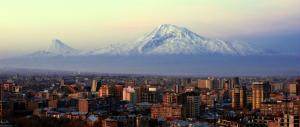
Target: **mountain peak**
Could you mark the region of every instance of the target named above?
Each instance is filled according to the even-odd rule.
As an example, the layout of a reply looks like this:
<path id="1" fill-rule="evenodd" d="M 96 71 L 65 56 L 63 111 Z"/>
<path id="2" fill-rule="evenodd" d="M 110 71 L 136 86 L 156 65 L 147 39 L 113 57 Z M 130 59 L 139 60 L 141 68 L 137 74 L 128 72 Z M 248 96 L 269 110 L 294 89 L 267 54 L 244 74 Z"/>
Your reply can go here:
<path id="1" fill-rule="evenodd" d="M 180 27 L 175 25 L 169 24 L 163 24 L 161 25 L 152 31 L 148 36 L 153 37 L 161 37 L 172 38 L 170 37 L 178 39 L 187 38 L 189 39 L 198 38 L 204 39 L 204 37 L 202 37 L 195 33 L 184 27 Z"/>
<path id="2" fill-rule="evenodd" d="M 204 38 L 191 31 L 186 28 L 182 27 L 179 27 L 175 25 L 169 24 L 162 24 L 151 32 L 151 33 L 145 36 L 140 42 L 140 43 L 137 48 L 138 52 L 143 53 L 148 53 L 152 52 L 159 47 L 164 46 L 172 47 L 174 49 L 166 48 L 167 50 L 163 52 L 169 52 L 168 49 L 172 50 L 172 54 L 177 52 L 176 49 L 181 49 L 185 50 L 183 51 L 185 52 L 189 52 L 188 49 L 182 49 L 187 46 L 188 45 L 193 46 L 196 39 L 196 41 L 200 41 L 204 40 Z M 174 46 L 175 46 L 176 44 L 176 48 Z"/>
<path id="3" fill-rule="evenodd" d="M 187 33 L 192 33 L 192 32 L 185 28 L 176 26 L 177 25 L 167 24 L 162 24 L 153 31 L 152 34 L 156 35 L 160 35 L 162 36 L 166 35 L 168 36 L 172 35 L 175 36 L 179 36 L 183 35 Z"/>
<path id="4" fill-rule="evenodd" d="M 172 30 L 176 29 L 180 29 L 182 28 L 172 24 L 162 24 L 157 28 L 162 29 L 174 29 Z"/>
<path id="5" fill-rule="evenodd" d="M 66 48 L 71 48 L 69 46 L 65 44 L 61 41 L 58 39 L 53 39 L 51 44 L 48 49 L 50 51 L 58 49 L 68 47 Z"/>
<path id="6" fill-rule="evenodd" d="M 52 40 L 52 44 L 60 44 L 58 45 L 65 44 L 60 40 L 55 38 L 55 39 Z"/>
<path id="7" fill-rule="evenodd" d="M 67 55 L 68 56 L 73 55 L 77 55 L 81 52 L 80 51 L 69 46 L 64 43 L 58 39 L 53 39 L 52 42 L 48 48 L 44 50 L 38 51 L 32 54 L 29 55 L 32 56 L 38 56 L 36 57 L 43 56 L 63 56 Z"/>
<path id="8" fill-rule="evenodd" d="M 58 39 L 53 39 L 51 45 L 45 50 L 43 50 L 36 54 L 43 54 L 55 56 L 60 55 L 64 56 L 85 55 L 111 54 L 116 55 L 122 55 L 129 54 L 127 55 L 144 54 L 155 54 L 162 55 L 169 54 L 167 55 L 185 54 L 183 55 L 191 54 L 204 55 L 211 54 L 234 55 L 256 55 L 262 51 L 253 48 L 246 43 L 238 42 L 231 42 L 218 39 L 214 39 L 203 37 L 191 31 L 186 28 L 170 24 L 162 24 L 153 30 L 151 33 L 147 34 L 135 42 L 121 45 L 122 44 L 117 44 L 108 46 L 104 46 L 94 51 L 86 52 L 82 52 L 67 45 Z"/>
<path id="9" fill-rule="evenodd" d="M 215 54 L 238 55 L 244 55 L 258 52 L 252 48 L 248 46 L 241 43 L 234 43 L 217 39 L 212 39 L 203 37 L 193 32 L 186 28 L 170 24 L 162 24 L 140 40 L 135 50 L 136 51 L 143 54 Z"/>

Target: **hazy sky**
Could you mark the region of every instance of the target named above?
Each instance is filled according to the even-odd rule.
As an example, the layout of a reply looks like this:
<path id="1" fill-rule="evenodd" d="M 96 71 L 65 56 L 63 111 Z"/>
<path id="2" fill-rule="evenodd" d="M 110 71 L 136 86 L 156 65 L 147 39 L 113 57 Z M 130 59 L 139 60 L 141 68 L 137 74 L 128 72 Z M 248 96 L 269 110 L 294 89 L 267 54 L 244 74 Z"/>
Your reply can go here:
<path id="1" fill-rule="evenodd" d="M 300 37 L 300 17 L 299 0 L 3 0 L 0 4 L 0 58 L 6 56 L 12 56 L 18 54 L 27 53 L 46 48 L 51 42 L 52 38 L 58 38 L 75 48 L 82 49 L 95 49 L 104 44 L 119 42 L 118 43 L 131 41 L 149 32 L 161 24 L 172 24 L 186 27 L 195 32 L 204 36 L 222 38 L 220 39 L 262 42 L 272 42 L 291 41 L 299 43 Z"/>

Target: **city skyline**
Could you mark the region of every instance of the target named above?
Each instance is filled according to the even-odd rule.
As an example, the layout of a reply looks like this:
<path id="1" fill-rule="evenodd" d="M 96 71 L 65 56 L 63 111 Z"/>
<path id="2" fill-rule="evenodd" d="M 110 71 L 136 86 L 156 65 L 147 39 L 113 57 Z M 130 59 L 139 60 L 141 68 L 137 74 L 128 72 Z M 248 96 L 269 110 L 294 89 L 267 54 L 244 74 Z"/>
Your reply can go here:
<path id="1" fill-rule="evenodd" d="M 112 0 L 108 1 L 98 0 L 53 0 L 49 1 L 33 0 L 20 1 L 19 0 L 1 1 L 0 11 L 0 127 L 300 127 L 300 38 L 300 1 L 294 0 L 178 0 Z"/>
<path id="2" fill-rule="evenodd" d="M 14 73 L 10 73 L 0 74 L 1 97 L 0 102 L 0 126 L 10 127 L 14 126 L 19 127 L 29 127 L 36 126 L 51 127 L 55 126 L 62 127 L 129 127 L 171 127 L 194 126 L 206 127 L 217 126 L 223 127 L 242 126 L 290 127 L 299 126 L 300 88 L 300 81 L 299 76 L 295 77 L 286 76 L 272 77 L 258 77 L 254 76 L 248 77 L 202 77 L 162 76 L 140 75 L 114 75 L 62 73 L 57 72 L 53 73 L 33 73 L 27 72 L 26 74 Z"/>

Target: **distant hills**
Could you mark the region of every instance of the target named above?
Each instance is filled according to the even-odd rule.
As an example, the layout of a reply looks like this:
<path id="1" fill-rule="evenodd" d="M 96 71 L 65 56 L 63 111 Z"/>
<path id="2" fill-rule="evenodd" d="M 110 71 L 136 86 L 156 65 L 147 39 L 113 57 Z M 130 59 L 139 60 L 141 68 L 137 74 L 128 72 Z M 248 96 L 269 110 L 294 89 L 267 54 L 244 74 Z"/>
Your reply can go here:
<path id="1" fill-rule="evenodd" d="M 133 42 L 112 45 L 100 47 L 87 51 L 83 51 L 71 47 L 57 39 L 53 40 L 49 47 L 20 57 L 0 60 L 1 67 L 8 67 L 42 69 L 68 70 L 73 71 L 86 71 L 110 73 L 130 73 L 163 74 L 219 75 L 295 75 L 300 74 L 300 60 L 298 55 L 279 55 L 282 54 L 272 51 L 267 51 L 262 48 L 251 45 L 251 43 L 226 41 L 218 39 L 208 38 L 197 34 L 185 28 L 167 24 L 163 24 L 154 29 L 153 31 Z"/>
<path id="2" fill-rule="evenodd" d="M 234 55 L 252 55 L 265 54 L 262 50 L 251 47 L 248 43 L 223 41 L 225 40 L 207 38 L 199 35 L 185 28 L 173 25 L 167 24 L 163 24 L 155 29 L 144 37 L 142 37 L 135 42 L 116 45 L 105 46 L 97 49 L 86 52 L 81 51 L 73 48 L 65 44 L 61 41 L 55 38 L 52 43 L 48 49 L 39 51 L 30 55 L 35 56 L 43 56 L 47 55 L 51 56 L 56 55 L 68 56 L 85 55 L 101 55 L 105 54 L 114 55 L 141 55 L 146 54 L 161 55 L 172 54 L 170 55 L 187 54 L 211 54 Z"/>

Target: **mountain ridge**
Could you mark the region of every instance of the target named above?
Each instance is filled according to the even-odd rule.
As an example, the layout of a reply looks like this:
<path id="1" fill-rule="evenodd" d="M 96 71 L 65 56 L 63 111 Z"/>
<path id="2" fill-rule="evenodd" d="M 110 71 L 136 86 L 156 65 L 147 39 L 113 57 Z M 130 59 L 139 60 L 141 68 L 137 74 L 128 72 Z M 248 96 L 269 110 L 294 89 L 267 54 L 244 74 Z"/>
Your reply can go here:
<path id="1" fill-rule="evenodd" d="M 149 34 L 142 40 L 142 44 L 138 49 L 140 53 L 151 54 L 214 54 L 237 55 L 243 55 L 258 54 L 259 51 L 254 49 L 248 45 L 247 46 L 237 42 L 233 43 L 225 41 L 218 39 L 212 39 L 201 36 L 191 31 L 186 28 L 168 24 L 163 24 L 157 28 Z"/>
<path id="2" fill-rule="evenodd" d="M 95 50 L 86 51 L 82 51 L 71 47 L 57 39 L 53 40 L 49 47 L 34 53 L 28 55 L 15 58 L 1 59 L 0 64 L 2 67 L 21 68 L 55 69 L 64 70 L 91 71 L 101 72 L 124 73 L 155 73 L 182 74 L 186 73 L 216 75 L 221 74 L 221 75 L 236 74 L 240 75 L 279 74 L 299 74 L 300 70 L 300 65 L 299 56 L 283 55 L 271 52 L 264 50 L 259 50 L 259 47 L 253 48 L 253 43 L 249 44 L 242 42 L 232 42 L 208 38 L 199 35 L 185 28 L 179 27 L 172 25 L 161 25 L 138 40 L 133 42 L 114 45 L 103 46 Z"/>
<path id="3" fill-rule="evenodd" d="M 44 50 L 40 50 L 30 54 L 27 56 L 61 56 L 59 55 L 66 56 L 71 56 L 78 55 L 82 52 L 80 50 L 72 48 L 72 47 L 62 42 L 61 40 L 57 39 L 53 39 L 51 45 L 50 43 L 49 47 Z"/>
<path id="4" fill-rule="evenodd" d="M 252 55 L 263 54 L 263 51 L 252 47 L 248 43 L 240 42 L 232 42 L 226 41 L 219 39 L 213 39 L 204 37 L 197 34 L 184 27 L 179 27 L 175 25 L 167 24 L 162 24 L 149 33 L 142 37 L 138 40 L 130 43 L 119 44 L 104 46 L 97 49 L 85 52 L 75 49 L 65 44 L 61 41 L 57 39 L 54 39 L 48 49 L 36 52 L 31 56 L 37 56 L 40 54 L 41 56 L 50 55 L 75 56 L 74 55 L 130 55 L 170 55 L 187 54 L 202 55 L 211 54 L 234 55 Z"/>

